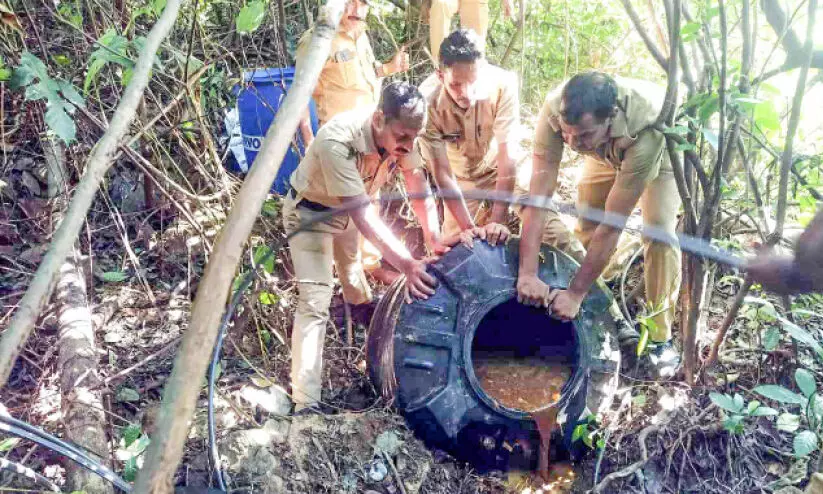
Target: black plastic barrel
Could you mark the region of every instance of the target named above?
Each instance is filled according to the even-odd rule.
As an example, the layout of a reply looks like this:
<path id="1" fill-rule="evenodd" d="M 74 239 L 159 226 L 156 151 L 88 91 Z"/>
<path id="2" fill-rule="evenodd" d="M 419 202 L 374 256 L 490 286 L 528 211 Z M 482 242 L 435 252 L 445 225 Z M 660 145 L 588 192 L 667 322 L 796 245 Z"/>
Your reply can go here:
<path id="1" fill-rule="evenodd" d="M 393 398 L 411 427 L 429 446 L 444 450 L 483 471 L 536 467 L 540 441 L 536 426 L 529 413 L 502 405 L 484 391 L 475 373 L 473 353 L 498 351 L 524 357 L 560 356 L 573 369 L 557 402 L 559 431 L 553 439 L 554 445 L 562 445 L 561 454 L 580 450 L 571 441 L 573 429 L 587 413 L 602 411 L 610 405 L 616 386 L 620 359 L 616 336 L 616 325 L 608 310 L 612 297 L 604 286 L 596 285 L 583 302 L 580 314 L 574 322 L 559 322 L 542 309 L 525 306 L 515 301 L 519 243 L 516 239 L 503 246 L 492 247 L 484 242 L 476 242 L 474 248 L 456 247 L 431 266 L 429 272 L 440 281 L 436 293 L 427 300 L 403 303 L 403 279 L 392 285 L 377 307 L 370 329 L 367 348 L 370 376 L 375 385 L 385 396 Z M 552 287 L 566 287 L 578 266 L 572 258 L 550 247 L 542 247 L 538 276 Z"/>

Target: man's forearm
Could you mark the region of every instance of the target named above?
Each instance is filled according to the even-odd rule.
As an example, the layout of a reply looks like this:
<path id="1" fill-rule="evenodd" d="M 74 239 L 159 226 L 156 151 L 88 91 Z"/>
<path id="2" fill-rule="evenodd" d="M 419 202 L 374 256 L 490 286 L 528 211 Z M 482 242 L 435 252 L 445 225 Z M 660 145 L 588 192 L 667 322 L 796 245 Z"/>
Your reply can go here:
<path id="1" fill-rule="evenodd" d="M 585 295 L 596 280 L 600 276 L 607 265 L 611 256 L 615 249 L 622 231 L 606 225 L 601 224 L 596 228 L 589 244 L 590 248 L 588 249 L 585 257 L 578 271 L 572 280 L 568 289 L 572 292 L 579 295 Z"/>
<path id="2" fill-rule="evenodd" d="M 426 244 L 429 248 L 440 239 L 440 229 L 436 204 L 431 194 L 431 190 L 425 177 L 422 171 L 416 170 L 406 173 L 404 176 L 408 193 L 417 198 L 411 200 L 412 207 L 421 226 Z"/>
<path id="3" fill-rule="evenodd" d="M 441 173 L 436 176 L 438 187 L 445 197 L 444 200 L 445 205 L 449 210 L 457 222 L 461 230 L 465 230 L 474 227 L 474 222 L 458 184 L 454 176 L 449 173 Z"/>
<path id="4" fill-rule="evenodd" d="M 514 161 L 511 157 L 506 142 L 499 144 L 499 151 L 496 158 L 497 168 L 496 192 L 503 194 L 511 194 L 514 189 L 516 174 Z M 509 204 L 505 202 L 495 202 L 492 208 L 491 221 L 498 223 L 506 223 Z"/>
<path id="5" fill-rule="evenodd" d="M 525 276 L 536 275 L 538 271 L 539 257 L 543 226 L 545 222 L 546 212 L 540 208 L 527 207 L 524 212 L 523 222 L 521 231 L 519 276 Z"/>
<path id="6" fill-rule="evenodd" d="M 393 266 L 402 271 L 407 262 L 413 259 L 412 255 L 405 246 L 378 215 L 375 208 L 370 205 L 361 212 L 352 212 L 351 217 L 361 234 L 375 246 L 380 252 L 385 260 Z"/>

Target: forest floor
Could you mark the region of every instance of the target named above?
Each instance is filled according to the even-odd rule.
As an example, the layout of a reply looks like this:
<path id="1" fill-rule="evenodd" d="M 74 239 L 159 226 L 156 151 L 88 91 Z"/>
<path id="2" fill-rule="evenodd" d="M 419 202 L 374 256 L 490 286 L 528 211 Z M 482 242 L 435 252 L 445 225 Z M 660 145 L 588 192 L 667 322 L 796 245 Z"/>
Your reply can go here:
<path id="1" fill-rule="evenodd" d="M 292 417 L 285 388 L 289 380 L 289 335 L 296 291 L 284 246 L 277 199 L 269 200 L 249 245 L 249 260 L 261 245 L 280 253 L 271 269 L 261 273 L 228 330 L 217 383 L 216 420 L 220 450 L 227 465 L 233 492 L 292 493 L 367 492 L 371 494 L 418 493 L 586 492 L 607 478 L 600 492 L 794 492 L 817 466 L 817 459 L 794 458 L 791 434 L 773 417 L 748 418 L 735 435 L 723 428 L 721 411 L 708 399 L 709 391 L 744 395 L 748 401 L 756 398 L 750 391 L 759 383 L 791 384 L 795 368 L 800 364 L 819 375 L 823 370 L 806 347 L 798 347 L 753 305 L 747 305 L 731 329 L 719 364 L 691 388 L 679 380 L 656 382 L 626 370 L 612 412 L 599 420 L 605 448 L 591 451 L 575 467 L 570 480 L 547 485 L 524 474 L 479 474 L 440 451 L 431 451 L 415 438 L 402 419 L 374 390 L 366 373 L 364 328 L 354 328 L 353 346 L 347 345 L 339 294 L 335 299 L 326 343 L 324 369 L 324 401 L 339 411 L 332 415 Z M 112 196 L 113 208 L 98 197 L 80 242 L 85 257 L 91 309 L 97 337 L 112 465 L 129 479 L 145 445 L 126 445 L 123 437 L 136 432 L 151 437 L 154 418 L 179 340 L 187 327 L 192 301 L 207 258 L 202 240 L 161 198 L 150 210 L 141 203 L 139 179 L 127 183 L 134 205 L 125 207 L 128 196 Z M 42 159 L 20 154 L 2 170 L 0 194 L 0 299 L 4 308 L 0 326 L 6 325 L 47 246 L 52 228 L 48 202 L 43 198 Z M 56 350 L 56 320 L 52 306 L 38 325 L 14 371 L 1 401 L 13 416 L 60 435 L 62 430 Z M 209 473 L 205 382 L 176 481 L 178 485 L 208 485 Z M 742 281 L 739 274 L 717 268 L 700 347 L 709 346 Z M 61 484 L 67 460 L 27 442 L 1 441 L 0 455 L 21 462 Z M 223 205 L 215 202 L 189 204 L 205 233 L 213 237 L 224 215 Z M 823 313 L 823 298 L 810 296 L 793 301 L 810 312 L 797 321 L 819 338 L 823 319 L 810 313 Z M 33 487 L 14 476 L 0 474 L 2 489 L 20 492 Z M 562 175 L 564 197 L 572 199 L 573 172 L 568 167 Z M 629 270 L 627 292 L 639 281 L 642 262 Z M 117 166 L 111 176 L 133 177 L 125 166 Z M 752 242 L 750 233 L 731 237 L 744 246 Z M 759 294 L 781 313 L 782 301 Z M 770 350 L 763 350 L 762 338 L 778 338 Z M 126 254 L 125 244 L 131 247 L 135 257 Z"/>

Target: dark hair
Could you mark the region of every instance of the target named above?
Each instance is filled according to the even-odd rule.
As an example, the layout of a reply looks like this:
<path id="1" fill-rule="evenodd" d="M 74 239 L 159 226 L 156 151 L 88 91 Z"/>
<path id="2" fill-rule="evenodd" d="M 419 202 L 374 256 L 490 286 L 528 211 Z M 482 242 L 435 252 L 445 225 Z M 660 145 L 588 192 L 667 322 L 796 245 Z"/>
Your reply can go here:
<path id="1" fill-rule="evenodd" d="M 405 122 L 416 121 L 425 119 L 426 111 L 426 103 L 424 97 L 415 86 L 406 82 L 391 82 L 382 89 L 379 107 L 385 116 L 386 121 L 401 120 Z"/>
<path id="2" fill-rule="evenodd" d="M 444 39 L 439 48 L 439 58 L 441 69 L 445 67 L 452 67 L 455 63 L 466 62 L 471 63 L 483 58 L 484 54 L 483 43 L 477 34 L 472 29 L 458 29 L 450 34 Z"/>
<path id="3" fill-rule="evenodd" d="M 573 76 L 567 83 L 562 92 L 562 103 L 561 116 L 568 125 L 578 125 L 584 114 L 590 113 L 598 122 L 602 122 L 612 115 L 617 103 L 617 89 L 615 80 L 608 75 L 600 72 L 587 72 Z"/>

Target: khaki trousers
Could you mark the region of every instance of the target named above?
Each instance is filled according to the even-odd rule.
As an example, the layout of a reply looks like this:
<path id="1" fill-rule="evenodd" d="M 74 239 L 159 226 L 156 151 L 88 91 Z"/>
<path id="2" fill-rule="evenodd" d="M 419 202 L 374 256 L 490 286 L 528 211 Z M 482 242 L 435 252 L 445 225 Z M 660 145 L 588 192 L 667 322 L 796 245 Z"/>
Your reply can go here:
<path id="1" fill-rule="evenodd" d="M 431 55 L 438 61 L 440 46 L 445 37 L 452 32 L 451 23 L 454 13 L 459 13 L 461 27 L 474 30 L 485 44 L 486 37 L 489 25 L 489 7 L 488 0 L 432 0 L 429 15 Z"/>
<path id="2" fill-rule="evenodd" d="M 341 283 L 345 300 L 353 305 L 371 301 L 372 293 L 363 271 L 360 249 L 360 233 L 347 215 L 339 215 L 313 225 L 295 236 L 288 242 L 298 287 L 298 302 L 295 312 L 292 333 L 292 365 L 291 369 L 292 393 L 296 411 L 320 401 L 322 385 L 322 356 L 331 299 L 333 295 L 335 266 Z M 294 232 L 301 223 L 317 213 L 297 205 L 298 200 L 287 196 L 283 204 L 283 218 L 286 234 Z"/>
<path id="3" fill-rule="evenodd" d="M 658 313 L 652 319 L 655 323 L 650 329 L 650 339 L 655 342 L 662 342 L 671 338 L 671 328 L 674 320 L 681 279 L 681 257 L 680 250 L 667 244 L 655 242 L 644 238 L 644 272 L 646 299 L 650 305 L 652 313 Z M 648 184 L 640 200 L 640 205 L 644 224 L 652 225 L 662 228 L 672 236 L 676 235 L 677 215 L 681 202 L 672 171 L 660 171 L 658 176 Z M 604 210 L 607 198 L 615 181 L 617 170 L 591 158 L 587 158 L 584 163 L 582 173 L 578 183 L 578 207 L 587 207 Z M 587 249 L 598 223 L 580 219 L 574 233 Z"/>

